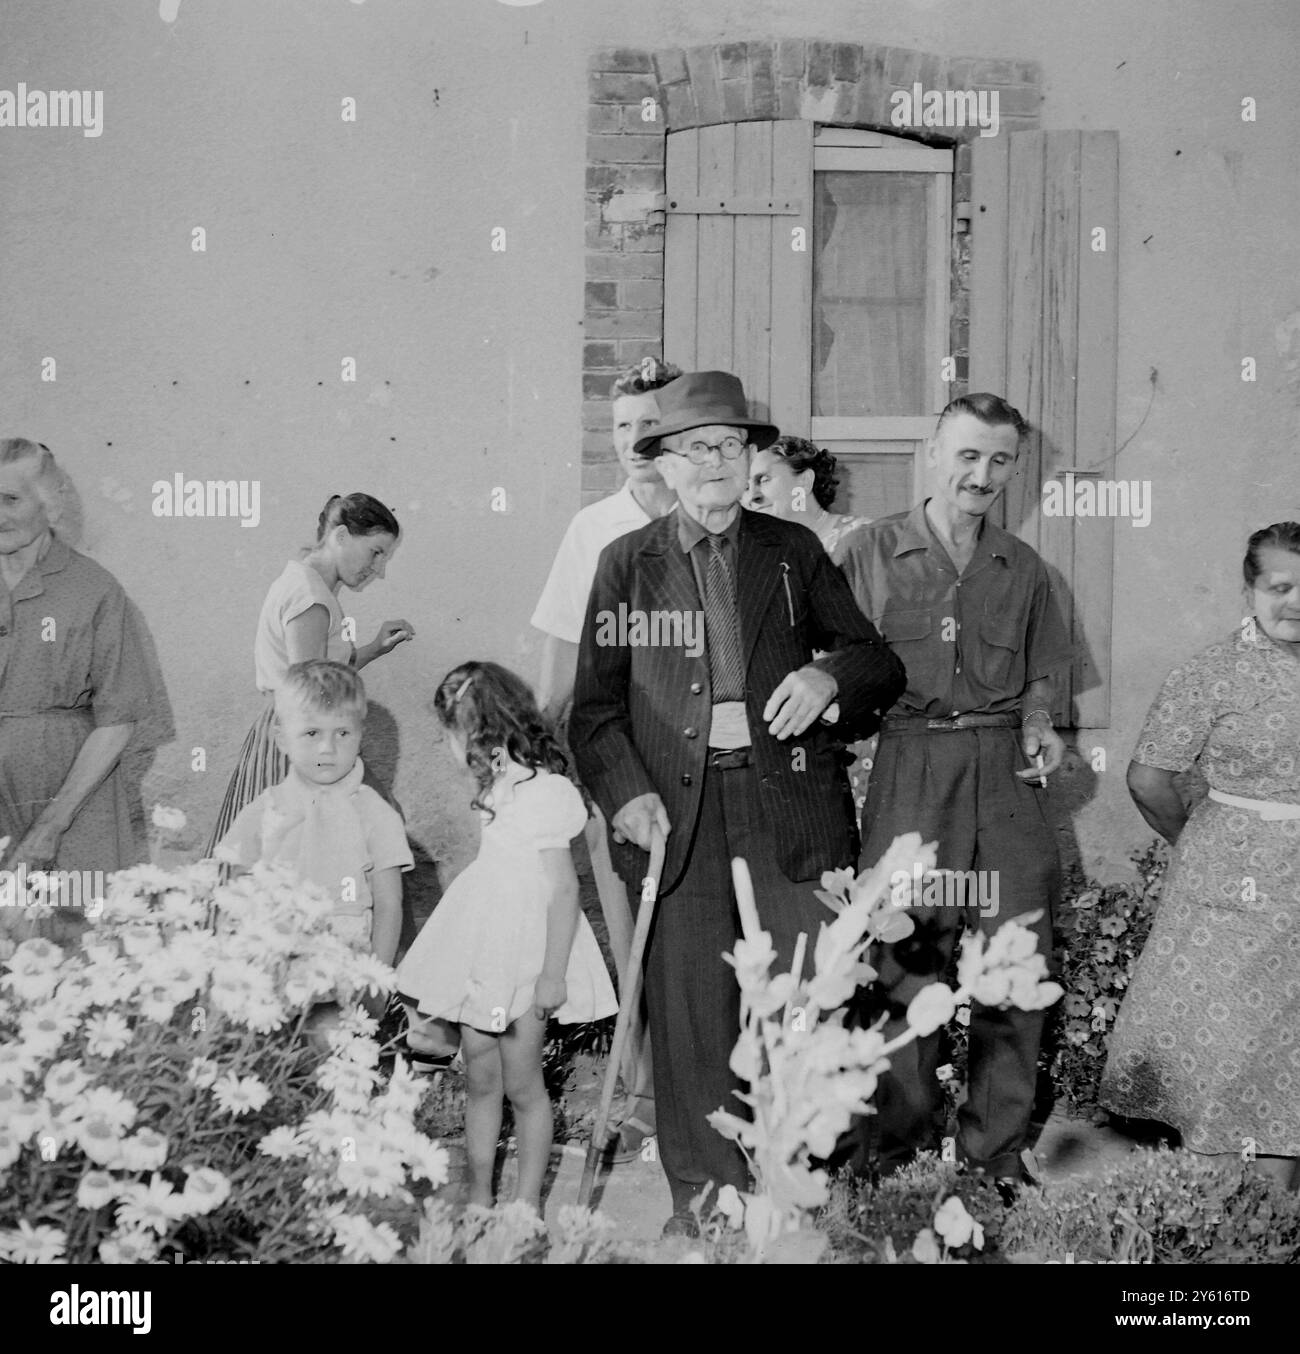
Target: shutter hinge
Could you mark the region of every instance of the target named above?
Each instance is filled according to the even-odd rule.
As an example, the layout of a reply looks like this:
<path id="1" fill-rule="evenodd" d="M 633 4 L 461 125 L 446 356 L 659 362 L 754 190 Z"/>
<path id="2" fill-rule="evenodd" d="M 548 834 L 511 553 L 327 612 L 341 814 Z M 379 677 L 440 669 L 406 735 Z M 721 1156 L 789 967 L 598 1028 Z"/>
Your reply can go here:
<path id="1" fill-rule="evenodd" d="M 667 203 L 668 214 L 719 215 L 766 215 L 799 216 L 803 214 L 803 205 L 800 200 L 741 197 L 729 197 L 723 200 L 716 197 L 669 195 Z"/>

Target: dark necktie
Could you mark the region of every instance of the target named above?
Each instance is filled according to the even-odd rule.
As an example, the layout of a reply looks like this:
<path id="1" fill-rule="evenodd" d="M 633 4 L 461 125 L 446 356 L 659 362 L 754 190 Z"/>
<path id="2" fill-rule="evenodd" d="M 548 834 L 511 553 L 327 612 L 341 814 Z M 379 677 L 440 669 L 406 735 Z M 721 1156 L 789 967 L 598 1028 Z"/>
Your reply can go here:
<path id="1" fill-rule="evenodd" d="M 724 550 L 725 538 L 719 534 L 709 534 L 708 539 L 710 550 L 706 579 L 705 616 L 713 703 L 743 700 L 745 692 L 744 670 L 734 581 Z"/>

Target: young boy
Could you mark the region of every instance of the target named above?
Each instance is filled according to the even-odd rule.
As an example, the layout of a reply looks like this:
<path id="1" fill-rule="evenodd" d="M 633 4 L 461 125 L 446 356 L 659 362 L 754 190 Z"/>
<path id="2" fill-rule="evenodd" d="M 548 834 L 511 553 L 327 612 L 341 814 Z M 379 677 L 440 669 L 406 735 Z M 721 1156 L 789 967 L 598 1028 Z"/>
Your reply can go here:
<path id="1" fill-rule="evenodd" d="M 375 790 L 361 783 L 364 770 L 359 751 L 367 700 L 361 679 L 351 667 L 325 660 L 309 660 L 291 666 L 276 696 L 276 741 L 290 762 L 290 774 L 243 809 L 213 852 L 218 860 L 247 868 L 260 861 L 292 864 L 303 878 L 321 886 L 338 901 L 330 920 L 334 932 L 392 965 L 401 928 L 402 872 L 414 868 L 401 817 Z"/>

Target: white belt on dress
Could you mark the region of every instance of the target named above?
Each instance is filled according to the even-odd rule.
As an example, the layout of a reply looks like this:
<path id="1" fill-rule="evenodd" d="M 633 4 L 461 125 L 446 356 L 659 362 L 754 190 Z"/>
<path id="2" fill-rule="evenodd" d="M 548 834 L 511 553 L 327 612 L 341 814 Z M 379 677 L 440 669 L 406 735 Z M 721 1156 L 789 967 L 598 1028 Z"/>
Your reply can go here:
<path id="1" fill-rule="evenodd" d="M 1208 796 L 1217 802 L 1227 805 L 1248 809 L 1257 813 L 1266 821 L 1274 821 L 1290 819 L 1300 819 L 1300 804 L 1294 804 L 1281 801 L 1268 801 L 1252 799 L 1233 795 L 1211 788 Z"/>

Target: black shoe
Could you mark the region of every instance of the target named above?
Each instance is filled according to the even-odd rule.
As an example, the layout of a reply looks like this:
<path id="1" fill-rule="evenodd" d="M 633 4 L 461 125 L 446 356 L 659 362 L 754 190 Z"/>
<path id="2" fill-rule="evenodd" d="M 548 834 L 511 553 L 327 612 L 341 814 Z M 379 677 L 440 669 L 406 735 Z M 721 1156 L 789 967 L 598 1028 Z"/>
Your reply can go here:
<path id="1" fill-rule="evenodd" d="M 1023 1182 L 1021 1178 L 1013 1176 L 1001 1176 L 994 1179 L 994 1186 L 1004 1206 L 1010 1208 L 1015 1204 L 1019 1196 Z"/>
<path id="2" fill-rule="evenodd" d="M 661 1235 L 664 1239 L 679 1237 L 684 1237 L 696 1240 L 700 1234 L 698 1221 L 692 1213 L 686 1212 L 674 1212 L 665 1223 Z"/>

